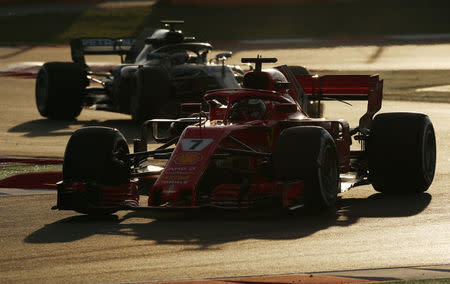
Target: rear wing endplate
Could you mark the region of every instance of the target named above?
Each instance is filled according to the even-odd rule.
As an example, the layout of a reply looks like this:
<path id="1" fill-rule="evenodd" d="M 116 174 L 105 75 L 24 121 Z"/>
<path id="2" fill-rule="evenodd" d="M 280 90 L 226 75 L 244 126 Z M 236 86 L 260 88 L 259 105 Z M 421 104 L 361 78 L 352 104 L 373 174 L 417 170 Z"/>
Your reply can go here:
<path id="1" fill-rule="evenodd" d="M 108 38 L 78 38 L 70 40 L 71 54 L 73 62 L 86 66 L 85 55 L 120 55 L 122 64 L 124 61 L 124 56 L 126 56 L 136 40 L 133 38 L 122 38 L 118 39 Z"/>
<path id="2" fill-rule="evenodd" d="M 305 97 L 310 101 L 333 100 L 368 100 L 368 106 L 367 111 L 360 119 L 359 126 L 362 127 L 368 128 L 375 113 L 381 109 L 382 101 L 383 80 L 380 80 L 379 75 L 332 75 L 316 76 L 307 75 L 305 76 L 296 76 L 297 81 L 303 88 Z"/>

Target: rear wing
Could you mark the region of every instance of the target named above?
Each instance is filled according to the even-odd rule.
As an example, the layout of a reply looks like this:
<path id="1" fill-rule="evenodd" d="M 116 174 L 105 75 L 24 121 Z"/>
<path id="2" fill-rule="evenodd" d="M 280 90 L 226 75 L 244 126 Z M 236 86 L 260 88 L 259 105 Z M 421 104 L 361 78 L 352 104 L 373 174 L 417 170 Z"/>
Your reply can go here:
<path id="1" fill-rule="evenodd" d="M 303 88 L 305 98 L 310 101 L 331 100 L 368 100 L 368 105 L 367 112 L 360 118 L 359 126 L 362 127 L 368 128 L 371 121 L 375 113 L 381 109 L 382 101 L 383 80 L 380 80 L 379 75 L 332 75 L 316 76 L 307 75 L 305 76 L 296 76 L 296 80 Z"/>
<path id="2" fill-rule="evenodd" d="M 107 38 L 79 38 L 70 40 L 71 54 L 73 62 L 86 66 L 85 55 L 120 55 L 122 64 L 124 61 L 124 56 L 128 55 L 129 52 L 135 41 L 135 38 L 123 38 L 119 39 Z"/>

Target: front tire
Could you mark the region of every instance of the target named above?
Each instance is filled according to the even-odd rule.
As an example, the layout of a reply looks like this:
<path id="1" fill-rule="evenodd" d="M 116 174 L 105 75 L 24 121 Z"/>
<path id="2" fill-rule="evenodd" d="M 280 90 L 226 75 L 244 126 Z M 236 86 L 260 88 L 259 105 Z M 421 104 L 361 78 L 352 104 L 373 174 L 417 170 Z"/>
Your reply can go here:
<path id="1" fill-rule="evenodd" d="M 303 190 L 304 204 L 306 209 L 314 212 L 319 212 L 334 206 L 339 188 L 339 173 L 338 158 L 335 144 L 333 139 L 329 133 L 324 129 L 320 127 L 308 126 L 299 126 L 286 129 L 279 135 L 273 154 L 273 165 L 276 179 L 280 181 L 301 180 L 304 182 Z"/>
<path id="2" fill-rule="evenodd" d="M 431 184 L 435 173 L 436 155 L 436 143 L 434 129 L 429 117 L 423 114 L 415 113 L 386 113 L 377 115 L 372 123 L 367 147 L 369 166 L 369 178 L 375 190 L 384 193 L 418 193 L 426 191 Z"/>
<path id="3" fill-rule="evenodd" d="M 48 118 L 56 120 L 71 120 L 75 118 L 81 113 L 82 107 L 82 95 L 83 91 L 88 84 L 87 78 L 84 70 L 77 64 L 69 62 L 50 62 L 43 65 L 38 72 L 36 80 L 35 97 L 38 110 L 41 115 Z"/>
<path id="4" fill-rule="evenodd" d="M 129 150 L 128 145 L 123 135 L 116 129 L 105 127 L 86 127 L 75 131 L 70 138 L 65 150 L 63 166 L 63 179 L 66 180 L 92 182 L 99 184 L 111 186 L 121 185 L 129 182 L 130 178 L 130 169 L 127 157 Z"/>
<path id="5" fill-rule="evenodd" d="M 90 185 L 89 190 L 83 198 L 80 198 L 72 209 L 82 214 L 95 215 L 110 215 L 118 210 L 115 208 L 102 208 L 98 206 L 103 194 L 102 189 L 103 186 L 119 186 L 130 182 L 130 166 L 126 156 L 129 152 L 128 146 L 122 134 L 116 129 L 104 127 L 87 127 L 76 130 L 69 140 L 65 150 L 63 166 L 63 178 L 64 182 L 83 182 Z"/>

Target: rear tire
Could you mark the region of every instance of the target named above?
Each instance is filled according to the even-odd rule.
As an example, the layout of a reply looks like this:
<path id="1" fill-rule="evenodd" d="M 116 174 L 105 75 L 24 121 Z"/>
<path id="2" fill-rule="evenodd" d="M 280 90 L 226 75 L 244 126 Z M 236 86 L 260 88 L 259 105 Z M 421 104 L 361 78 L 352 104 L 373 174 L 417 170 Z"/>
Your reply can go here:
<path id="1" fill-rule="evenodd" d="M 133 120 L 140 122 L 153 118 L 163 112 L 165 116 L 173 114 L 169 112 L 164 113 L 164 106 L 168 103 L 170 92 L 170 80 L 167 71 L 161 68 L 151 67 L 145 67 L 143 68 L 139 68 L 136 74 L 137 87 L 131 98 L 131 105 L 130 109 Z"/>
<path id="2" fill-rule="evenodd" d="M 436 143 L 434 129 L 430 119 L 425 114 L 411 113 L 386 113 L 377 115 L 372 123 L 367 147 L 369 163 L 369 177 L 375 190 L 384 193 L 418 193 L 426 191 L 431 184 L 435 173 L 436 155 Z"/>
<path id="3" fill-rule="evenodd" d="M 276 180 L 282 181 L 301 180 L 304 182 L 303 190 L 304 204 L 307 210 L 318 212 L 334 206 L 339 189 L 339 173 L 338 158 L 335 144 L 333 139 L 329 133 L 324 129 L 320 127 L 308 126 L 300 126 L 286 129 L 281 132 L 275 147 L 272 161 Z"/>
<path id="4" fill-rule="evenodd" d="M 36 80 L 36 89 L 35 94 L 37 107 L 40 114 L 45 117 L 56 120 L 71 120 L 77 117 L 80 113 L 82 109 L 82 95 L 83 91 L 88 84 L 88 81 L 85 72 L 79 64 L 68 62 L 50 62 L 43 65 L 38 72 Z"/>

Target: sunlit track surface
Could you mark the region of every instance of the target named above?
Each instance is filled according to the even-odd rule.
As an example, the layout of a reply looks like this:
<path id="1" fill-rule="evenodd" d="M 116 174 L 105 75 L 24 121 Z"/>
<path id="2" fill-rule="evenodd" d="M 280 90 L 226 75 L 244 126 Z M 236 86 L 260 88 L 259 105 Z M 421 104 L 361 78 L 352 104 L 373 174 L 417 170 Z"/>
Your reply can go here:
<path id="1" fill-rule="evenodd" d="M 450 44 L 438 44 L 436 45 L 406 45 L 402 46 L 398 45 L 348 46 L 341 46 L 330 48 L 325 47 L 319 48 L 290 48 L 262 50 L 256 49 L 252 50 L 238 51 L 234 53 L 235 59 L 243 57 L 254 56 L 255 52 L 260 53 L 267 57 L 277 57 L 279 62 L 291 65 L 302 65 L 314 70 L 344 70 L 349 71 L 366 70 L 429 70 L 450 69 Z"/>
<path id="2" fill-rule="evenodd" d="M 169 215 L 158 213 L 124 211 L 110 217 L 93 219 L 71 212 L 49 210 L 56 203 L 55 194 L 16 196 L 0 196 L 0 249 L 2 253 L 0 257 L 1 282 L 26 282 L 115 283 L 207 278 L 234 276 L 321 272 L 349 276 L 367 276 L 364 269 L 374 269 L 429 266 L 443 267 L 434 274 L 430 268 L 425 277 L 447 277 L 450 260 L 450 215 L 448 186 L 450 179 L 450 104 L 416 103 L 385 101 L 382 111 L 414 111 L 428 113 L 435 126 L 438 148 L 437 170 L 434 182 L 427 193 L 414 196 L 385 196 L 377 193 L 368 185 L 343 194 L 333 213 L 316 216 L 297 215 L 287 216 L 271 212 L 254 213 L 244 212 L 186 212 Z M 0 110 L 0 155 L 12 155 L 62 157 L 65 146 L 71 133 L 82 126 L 97 125 L 116 127 L 123 132 L 130 143 L 139 134 L 139 127 L 130 121 L 129 116 L 96 111 L 84 110 L 76 122 L 56 122 L 41 118 L 34 106 L 34 79 L 0 78 L 2 88 Z M 357 103 L 353 107 L 340 103 L 331 103 L 326 106 L 326 113 L 331 118 L 347 118 L 353 126 L 365 111 L 365 105 Z M 24 53 L 8 60 L 17 62 L 32 61 L 63 60 L 64 56 L 42 54 L 40 59 Z M 283 51 L 279 63 L 293 62 L 287 59 L 291 51 Z M 391 279 L 397 277 L 386 270 L 384 276 Z M 413 279 L 423 277 L 415 273 Z M 143 196 L 143 205 L 147 199 Z"/>
<path id="3" fill-rule="evenodd" d="M 282 45 L 278 48 L 247 48 L 243 51 L 234 45 L 227 46 L 228 49 L 233 50 L 233 57 L 227 62 L 234 63 L 240 63 L 240 58 L 254 56 L 261 53 L 264 57 L 277 57 L 280 63 L 292 65 L 302 65 L 314 70 L 365 70 L 450 70 L 450 44 L 446 43 L 422 45 L 397 45 L 393 44 L 385 45 L 381 42 L 374 45 L 345 46 L 323 47 L 303 47 L 300 43 L 295 45 Z M 13 66 L 25 62 L 31 66 L 35 63 L 53 61 L 70 61 L 70 49 L 66 46 L 58 46 L 54 47 L 0 47 L 0 73 L 6 71 Z M 89 56 L 87 61 L 97 63 L 112 62 L 117 64 L 121 61 L 118 56 Z M 224 50 L 216 50 L 217 53 Z"/>
<path id="4" fill-rule="evenodd" d="M 51 189 L 46 190 L 42 189 L 30 189 L 12 188 L 0 188 L 0 196 L 17 196 L 32 195 L 51 194 L 56 194 L 56 190 L 49 190 Z"/>

